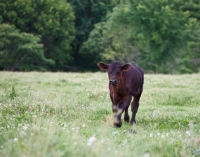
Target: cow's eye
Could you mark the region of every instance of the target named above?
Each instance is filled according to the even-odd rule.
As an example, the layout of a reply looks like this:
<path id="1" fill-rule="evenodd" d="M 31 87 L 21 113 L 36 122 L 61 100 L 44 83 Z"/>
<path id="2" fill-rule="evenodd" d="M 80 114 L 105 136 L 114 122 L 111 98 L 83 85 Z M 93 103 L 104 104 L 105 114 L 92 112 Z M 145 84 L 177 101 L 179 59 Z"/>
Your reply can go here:
<path id="1" fill-rule="evenodd" d="M 117 72 L 117 75 L 120 75 L 120 72 Z"/>

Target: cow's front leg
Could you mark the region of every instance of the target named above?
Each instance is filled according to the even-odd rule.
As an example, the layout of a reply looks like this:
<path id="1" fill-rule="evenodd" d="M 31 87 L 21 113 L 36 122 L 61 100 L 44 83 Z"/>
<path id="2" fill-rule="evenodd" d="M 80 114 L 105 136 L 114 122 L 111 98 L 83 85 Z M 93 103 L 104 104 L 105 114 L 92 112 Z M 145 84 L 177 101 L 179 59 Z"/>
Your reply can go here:
<path id="1" fill-rule="evenodd" d="M 122 124 L 121 119 L 121 115 L 123 112 L 123 108 L 118 108 L 118 106 L 116 105 L 113 106 L 114 110 L 113 108 L 114 113 L 113 111 L 114 115 L 114 127 L 121 127 Z"/>
<path id="2" fill-rule="evenodd" d="M 125 109 L 126 109 L 126 112 L 125 116 L 127 117 L 128 115 L 127 110 L 131 100 L 131 98 L 132 97 L 128 96 L 126 97 L 116 105 L 113 105 L 114 117 L 114 127 L 121 127 L 122 124 L 121 120 L 121 116 Z"/>
<path id="3" fill-rule="evenodd" d="M 121 109 L 118 109 L 118 105 L 117 104 L 113 104 L 112 106 L 112 110 L 114 115 L 114 127 L 121 127 L 122 123 L 121 122 L 121 116 L 119 114 L 121 111 Z"/>

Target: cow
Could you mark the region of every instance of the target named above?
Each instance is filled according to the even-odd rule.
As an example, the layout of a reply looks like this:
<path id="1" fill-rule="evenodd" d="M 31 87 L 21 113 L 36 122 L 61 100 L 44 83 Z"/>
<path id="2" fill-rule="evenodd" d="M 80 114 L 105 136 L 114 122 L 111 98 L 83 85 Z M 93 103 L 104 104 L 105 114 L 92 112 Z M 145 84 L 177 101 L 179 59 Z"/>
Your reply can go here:
<path id="1" fill-rule="evenodd" d="M 130 64 L 123 64 L 123 65 L 116 61 L 112 61 L 111 63 L 107 64 L 100 62 L 97 64 L 100 69 L 108 72 L 109 83 L 110 97 L 110 98 L 112 102 L 112 109 L 114 116 L 114 127 L 121 127 L 122 124 L 121 119 L 121 115 L 125 110 L 124 119 L 126 122 L 130 122 L 129 121 L 128 109 L 133 96 L 134 98 L 131 104 L 132 117 L 130 123 L 132 125 L 136 123 L 135 117 L 139 106 L 139 102 L 141 95 L 143 91 L 144 75 L 143 71 L 137 66 L 134 63 Z"/>

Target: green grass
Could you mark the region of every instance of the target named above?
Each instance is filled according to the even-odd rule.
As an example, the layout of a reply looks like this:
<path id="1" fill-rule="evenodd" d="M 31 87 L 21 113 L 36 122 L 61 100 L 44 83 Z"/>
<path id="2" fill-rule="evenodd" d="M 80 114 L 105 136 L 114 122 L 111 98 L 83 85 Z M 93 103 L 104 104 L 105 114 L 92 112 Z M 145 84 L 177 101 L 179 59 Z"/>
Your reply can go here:
<path id="1" fill-rule="evenodd" d="M 73 156 L 78 157 L 109 157 L 114 156 L 121 157 L 125 156 L 142 157 L 168 157 L 179 156 L 184 157 L 191 156 L 196 157 L 200 156 L 200 74 L 184 75 L 145 75 L 144 91 L 140 102 L 140 106 L 136 117 L 137 125 L 131 126 L 127 123 L 123 121 L 122 128 L 113 128 L 113 117 L 109 95 L 107 73 L 43 73 L 33 72 L 29 73 L 11 72 L 0 72 L 0 156 L 9 157 L 69 157 Z M 87 141 L 93 137 L 96 140 L 90 145 Z M 135 134 L 130 130 L 134 130 L 138 133 Z M 130 107 L 129 114 L 131 115 Z"/>

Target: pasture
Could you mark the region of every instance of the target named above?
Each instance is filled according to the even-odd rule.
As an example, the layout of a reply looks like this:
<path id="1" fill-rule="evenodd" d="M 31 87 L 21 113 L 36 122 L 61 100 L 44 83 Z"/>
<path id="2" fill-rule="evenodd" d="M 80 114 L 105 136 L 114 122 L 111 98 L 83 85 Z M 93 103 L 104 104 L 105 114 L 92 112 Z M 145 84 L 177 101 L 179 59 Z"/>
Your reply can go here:
<path id="1" fill-rule="evenodd" d="M 0 156 L 9 157 L 72 157 L 109 157 L 113 156 L 120 157 L 168 157 L 179 156 L 184 157 L 191 156 L 195 157 L 200 156 L 200 74 L 182 75 L 145 75 L 144 88 L 136 118 L 137 124 L 132 126 L 122 120 L 122 128 L 113 128 L 113 117 L 109 95 L 107 73 L 47 73 L 29 72 L 25 73 L 19 72 L 0 72 Z M 130 107 L 129 109 L 129 115 L 131 115 Z M 136 135 L 132 130 L 136 130 Z"/>

